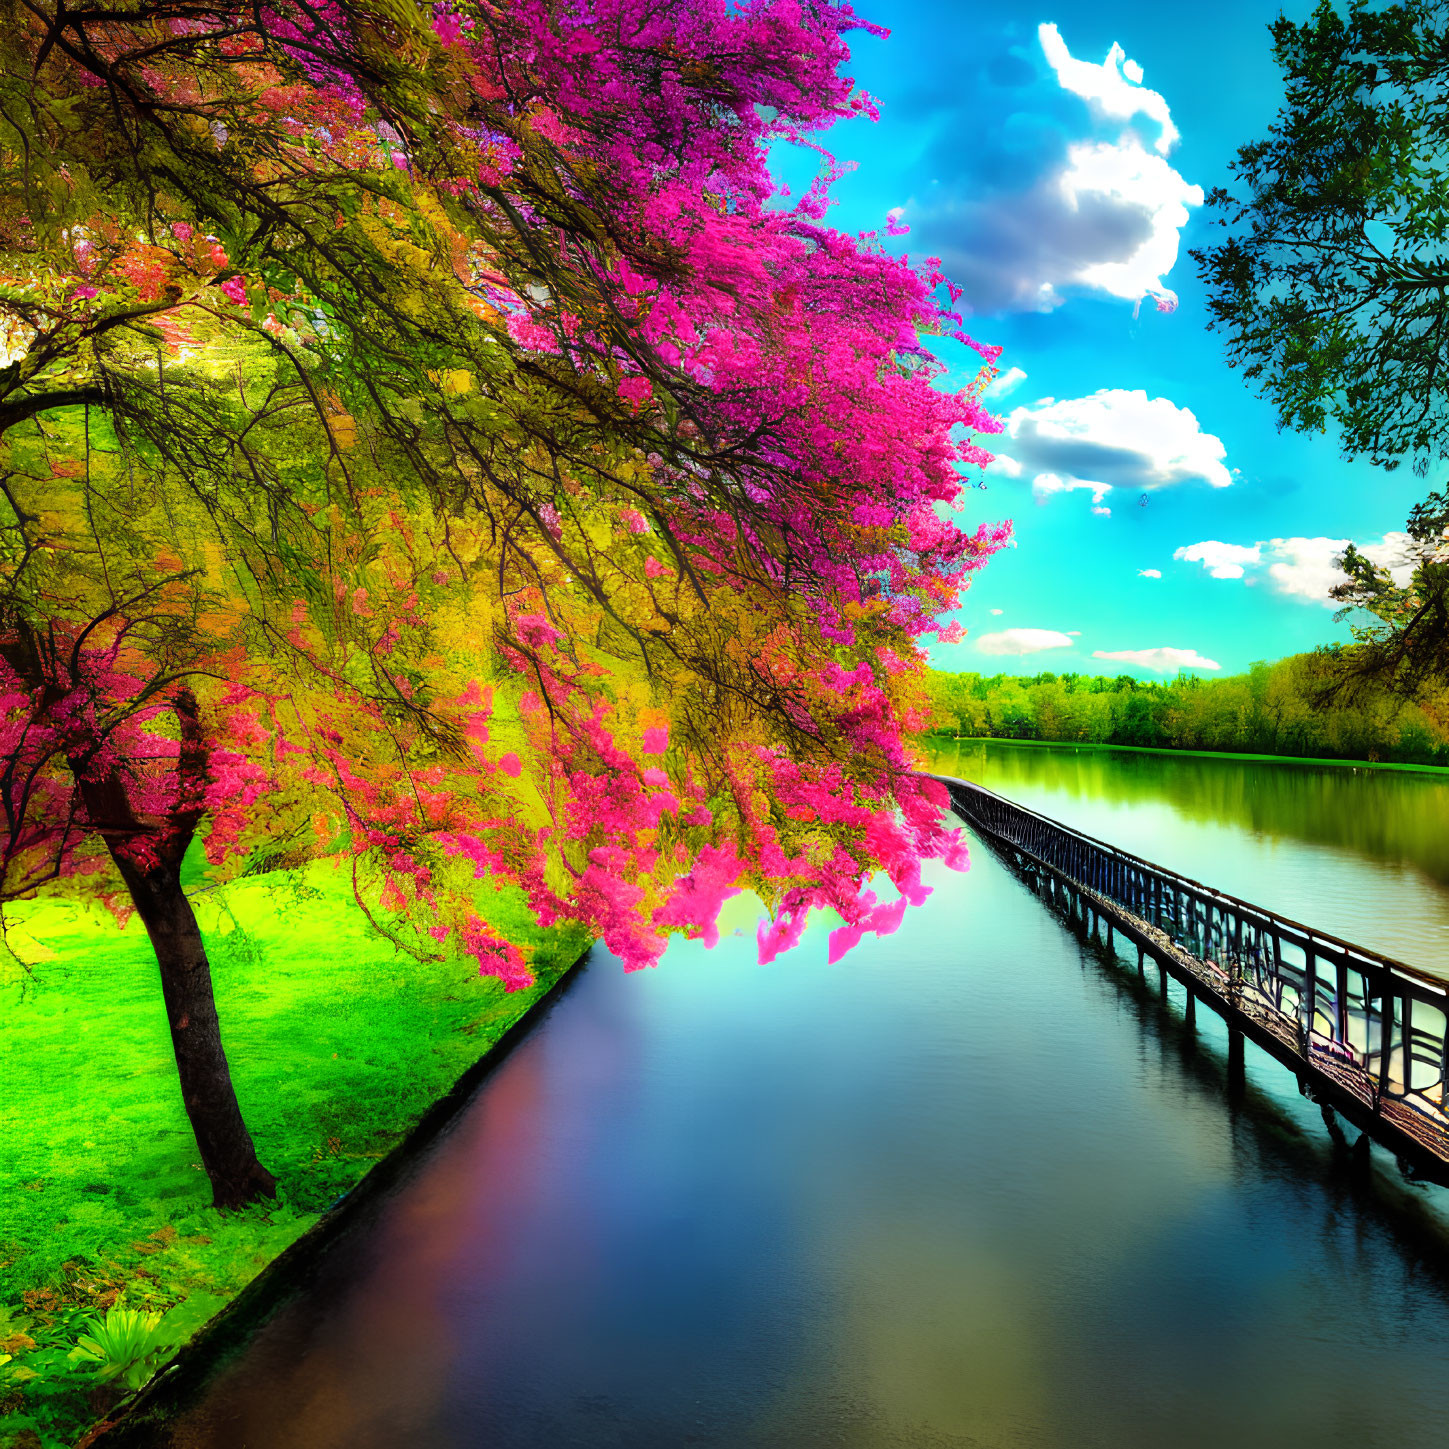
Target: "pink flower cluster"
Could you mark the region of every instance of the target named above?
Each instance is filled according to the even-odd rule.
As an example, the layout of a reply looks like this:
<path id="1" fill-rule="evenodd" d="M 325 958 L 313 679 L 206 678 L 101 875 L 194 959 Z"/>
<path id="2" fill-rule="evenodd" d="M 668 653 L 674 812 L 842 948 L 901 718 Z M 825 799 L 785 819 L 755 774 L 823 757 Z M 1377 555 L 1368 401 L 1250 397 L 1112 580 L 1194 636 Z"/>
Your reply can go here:
<path id="1" fill-rule="evenodd" d="M 524 232 L 507 273 L 467 274 L 496 351 L 602 419 L 599 437 L 631 446 L 524 499 L 519 520 L 543 559 L 603 558 L 597 573 L 566 567 L 567 585 L 506 592 L 493 647 L 518 712 L 501 728 L 485 690 L 427 706 L 445 719 L 446 752 L 416 746 L 426 764 L 366 765 L 367 729 L 382 731 L 382 713 L 287 732 L 273 705 L 228 705 L 217 743 L 212 836 L 221 852 L 237 848 L 257 791 L 285 778 L 326 798 L 354 857 L 379 863 L 388 908 L 419 913 L 511 986 L 527 967 L 461 899 L 446 898 L 434 869 L 441 861 L 517 886 L 542 921 L 579 920 L 635 967 L 653 962 L 672 931 L 714 940 L 722 903 L 748 887 L 772 912 L 758 939 L 762 960 L 796 943 L 812 909 L 836 913 L 832 959 L 924 899 L 922 861 L 966 862 L 939 788 L 914 775 L 906 735 L 925 640 L 960 637 L 949 619 L 975 571 L 1010 540 L 1010 524 L 955 525 L 966 470 L 991 461 L 983 441 L 1002 429 L 979 395 L 999 349 L 967 336 L 955 289 L 932 257 L 913 262 L 826 225 L 833 183 L 848 170 L 819 139 L 835 122 L 876 112 L 847 75 L 849 33 L 863 27 L 848 4 L 807 0 L 436 0 L 420 35 L 434 63 L 418 72 L 419 102 L 383 119 L 370 98 L 376 75 L 349 47 L 360 12 L 328 0 L 276 0 L 261 16 L 291 73 L 274 98 L 283 129 L 334 111 L 369 136 L 332 159 L 389 173 L 383 186 L 445 191 L 447 212 Z M 347 582 L 347 627 L 369 636 L 365 664 L 413 701 L 407 660 L 427 658 L 419 614 L 370 597 Z M 766 160 L 774 145 L 805 146 L 819 158 L 816 178 L 788 208 Z M 948 392 L 929 343 L 939 335 L 966 341 L 988 365 L 969 387 Z M 586 243 L 544 220 L 546 192 L 594 218 Z M 315 657 L 306 606 L 298 605 L 285 638 L 299 657 Z M 567 275 L 529 275 L 527 256 L 548 248 Z M 242 307 L 248 287 L 233 276 L 219 290 Z M 448 587 L 434 560 L 417 589 Z M 403 167 L 400 157 L 457 159 Z"/>

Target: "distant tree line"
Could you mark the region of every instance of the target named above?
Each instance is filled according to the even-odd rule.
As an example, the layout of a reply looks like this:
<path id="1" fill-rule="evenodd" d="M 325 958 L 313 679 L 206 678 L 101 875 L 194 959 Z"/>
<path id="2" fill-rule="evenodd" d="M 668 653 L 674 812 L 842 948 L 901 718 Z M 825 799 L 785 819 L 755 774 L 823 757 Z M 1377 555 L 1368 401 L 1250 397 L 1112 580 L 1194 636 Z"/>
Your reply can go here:
<path id="1" fill-rule="evenodd" d="M 1110 677 L 1045 672 L 1031 677 L 931 671 L 927 680 L 931 706 L 930 733 L 966 738 L 999 738 L 1449 765 L 1449 688 L 1429 692 L 1410 704 L 1384 688 L 1366 690 L 1351 701 L 1324 702 L 1324 684 L 1332 663 L 1322 654 L 1298 654 L 1273 663 L 1255 662 L 1246 673 L 1209 681 L 1184 674 L 1169 682 L 1143 682 L 1126 675 Z"/>

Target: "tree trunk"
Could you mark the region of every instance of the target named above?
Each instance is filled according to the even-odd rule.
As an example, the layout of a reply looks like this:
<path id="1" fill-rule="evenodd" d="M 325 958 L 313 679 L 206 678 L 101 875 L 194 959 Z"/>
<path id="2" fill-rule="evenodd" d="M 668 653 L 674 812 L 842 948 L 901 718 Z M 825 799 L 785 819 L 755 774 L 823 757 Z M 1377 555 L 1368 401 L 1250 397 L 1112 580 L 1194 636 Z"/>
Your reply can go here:
<path id="1" fill-rule="evenodd" d="M 38 718 L 83 690 L 91 692 L 91 710 L 68 707 L 64 720 L 54 726 L 66 739 L 66 756 L 83 808 L 81 828 L 103 839 L 146 928 L 157 959 L 183 1100 L 218 1208 L 231 1208 L 276 1195 L 275 1178 L 259 1161 L 237 1101 L 221 1039 L 209 962 L 196 918 L 180 882 L 180 867 L 203 814 L 210 751 L 193 693 L 185 685 L 158 696 L 173 713 L 179 736 L 174 776 L 169 783 L 146 774 L 147 763 L 106 760 L 115 724 L 97 730 L 94 720 L 115 703 L 79 664 L 85 661 L 80 640 L 72 644 L 68 661 L 54 634 L 38 637 L 22 619 L 0 634 L 0 656 L 35 695 Z M 154 799 L 139 809 L 131 793 L 136 786 L 143 800 L 148 790 Z M 114 608 L 92 620 L 87 632 L 117 612 Z M 0 406 L 0 430 L 7 415 Z"/>
<path id="2" fill-rule="evenodd" d="M 179 689 L 170 701 L 180 732 L 175 793 L 167 809 L 153 822 L 136 814 L 126 776 L 115 767 L 96 772 L 89 757 L 70 759 L 90 825 L 101 834 L 148 932 L 158 964 L 184 1103 L 218 1208 L 238 1207 L 263 1197 L 275 1198 L 275 1178 L 260 1162 L 240 1111 L 221 1039 L 208 957 L 192 907 L 180 884 L 180 868 L 201 816 L 209 752 L 191 690 Z"/>
<path id="3" fill-rule="evenodd" d="M 150 937 L 158 964 L 184 1103 L 218 1208 L 233 1208 L 275 1194 L 275 1178 L 259 1161 L 238 1104 L 220 1034 L 209 962 L 194 912 L 180 885 L 179 865 L 166 860 L 144 871 L 117 853 L 115 861 Z"/>

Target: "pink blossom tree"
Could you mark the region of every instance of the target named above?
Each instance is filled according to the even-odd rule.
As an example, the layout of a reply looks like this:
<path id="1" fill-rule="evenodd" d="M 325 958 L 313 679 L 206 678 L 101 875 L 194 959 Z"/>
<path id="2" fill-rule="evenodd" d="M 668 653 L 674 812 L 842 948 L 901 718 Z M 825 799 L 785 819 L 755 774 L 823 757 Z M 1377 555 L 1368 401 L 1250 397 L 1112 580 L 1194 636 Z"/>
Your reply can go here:
<path id="1" fill-rule="evenodd" d="M 145 917 L 145 890 L 123 859 L 164 860 L 203 822 L 216 860 L 241 857 L 277 812 L 308 820 L 307 850 L 367 861 L 402 932 L 457 942 L 510 986 L 528 980 L 527 962 L 489 929 L 467 884 L 482 873 L 521 889 L 542 922 L 578 921 L 634 967 L 654 962 L 671 932 L 712 937 L 722 900 L 750 888 L 767 903 L 761 958 L 795 943 L 811 908 L 836 912 L 832 957 L 923 899 L 922 861 L 965 862 L 938 788 L 914 773 L 905 737 L 921 714 L 924 641 L 960 635 L 945 619 L 1009 526 L 957 527 L 963 469 L 989 460 L 975 437 L 998 429 L 979 401 L 996 350 L 965 389 L 946 391 L 930 338 L 966 335 L 936 261 L 918 267 L 824 223 L 836 164 L 818 139 L 836 121 L 874 110 L 843 73 L 853 12 L 827 3 L 448 3 L 420 10 L 376 0 L 242 7 L 164 0 L 116 13 L 23 0 L 0 41 L 5 102 L 24 145 L 0 137 L 3 317 L 18 361 L 0 374 L 0 419 L 10 453 L 86 405 L 114 440 L 108 473 L 72 422 L 67 443 L 91 490 L 129 487 L 138 472 L 198 525 L 174 540 L 191 593 L 169 586 L 170 629 L 155 627 L 156 596 L 106 585 L 88 615 L 59 608 L 37 540 L 57 531 L 27 494 L 11 497 L 11 572 L 0 610 L 12 727 L 48 760 L 28 797 L 10 894 L 67 861 L 109 857 Z M 140 760 L 170 738 L 169 765 L 131 768 L 133 822 L 100 802 L 98 767 L 61 745 L 82 675 L 98 725 L 93 759 Z M 127 646 L 124 680 L 75 654 L 60 672 L 25 640 L 79 637 L 99 617 Z M 780 140 L 820 151 L 818 181 L 787 206 L 765 160 Z M 200 620 L 207 590 L 229 599 L 231 660 Z M 226 1201 L 264 1189 L 243 1171 Z"/>

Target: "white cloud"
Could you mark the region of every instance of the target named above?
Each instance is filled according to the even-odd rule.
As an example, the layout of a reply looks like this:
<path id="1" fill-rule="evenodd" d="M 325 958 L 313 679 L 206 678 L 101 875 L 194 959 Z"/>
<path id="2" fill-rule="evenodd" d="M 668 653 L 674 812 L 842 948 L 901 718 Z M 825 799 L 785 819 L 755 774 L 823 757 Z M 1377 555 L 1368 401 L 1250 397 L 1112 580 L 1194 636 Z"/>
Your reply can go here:
<path id="1" fill-rule="evenodd" d="M 1069 164 L 1059 181 L 1071 212 L 1080 212 L 1084 203 L 1099 198 L 1125 212 L 1139 212 L 1149 220 L 1144 234 L 1129 255 L 1083 262 L 1068 281 L 1136 302 L 1150 295 L 1162 311 L 1175 309 L 1178 297 L 1161 282 L 1177 261 L 1180 230 L 1189 222 L 1189 208 L 1203 205 L 1203 188 L 1187 183 L 1161 156 L 1148 153 L 1134 137 L 1114 146 L 1102 143 L 1074 145 L 1069 150 Z"/>
<path id="2" fill-rule="evenodd" d="M 1004 611 L 999 608 L 994 608 L 989 611 L 992 616 L 998 616 L 1002 615 Z"/>
<path id="3" fill-rule="evenodd" d="M 1012 86 L 1002 97 L 1004 122 L 981 129 L 981 99 L 960 120 L 976 138 L 974 154 L 964 159 L 954 146 L 950 186 L 935 184 L 903 208 L 921 246 L 941 256 L 971 312 L 1049 311 L 1062 304 L 1067 290 L 1083 290 L 1139 302 L 1151 296 L 1163 312 L 1174 309 L 1178 300 L 1164 280 L 1178 260 L 1181 230 L 1204 200 L 1203 188 L 1186 181 L 1166 159 L 1180 137 L 1164 96 L 1141 85 L 1142 70 L 1115 44 L 1100 66 L 1073 58 L 1056 25 L 1041 25 L 1037 37 L 1051 73 L 1036 75 L 1029 95 Z M 1031 61 L 1017 54 L 1006 68 L 1033 76 Z M 1086 102 L 1092 121 L 1084 127 L 1074 97 Z"/>
<path id="4" fill-rule="evenodd" d="M 1153 568 L 1138 570 L 1139 576 L 1152 579 L 1161 579 L 1162 575 L 1160 570 Z"/>
<path id="5" fill-rule="evenodd" d="M 1213 578 L 1244 579 L 1249 586 L 1266 577 L 1276 594 L 1335 609 L 1340 603 L 1331 598 L 1331 589 L 1347 580 L 1337 562 L 1350 542 L 1347 538 L 1315 537 L 1276 538 L 1249 546 L 1207 541 L 1175 550 L 1174 558 L 1203 564 Z M 1406 548 L 1412 540 L 1402 532 L 1389 532 L 1376 542 L 1359 543 L 1357 548 L 1374 563 L 1387 568 L 1397 584 L 1406 584 L 1413 570 L 1406 558 Z"/>
<path id="6" fill-rule="evenodd" d="M 1272 540 L 1268 546 L 1273 561 L 1268 564 L 1267 572 L 1277 592 L 1305 600 L 1331 604 L 1329 593 L 1334 586 L 1347 581 L 1336 561 L 1347 547 L 1348 539 L 1294 537 Z"/>
<path id="7" fill-rule="evenodd" d="M 1101 507 L 1106 494 L 1116 487 L 1137 493 L 1198 481 L 1215 488 L 1230 486 L 1233 479 L 1223 462 L 1226 449 L 1219 438 L 1203 431 L 1193 412 L 1163 397 L 1149 398 L 1144 390 L 1103 389 L 1085 398 L 1047 400 L 1014 409 L 1008 417 L 993 467 L 1009 478 L 1031 474 L 1033 494 L 1040 503 L 1057 493 L 1088 489 L 1094 505 Z"/>
<path id="8" fill-rule="evenodd" d="M 1258 565 L 1261 561 L 1261 545 L 1241 546 L 1210 540 L 1176 549 L 1173 556 L 1177 560 L 1201 563 L 1211 577 L 1221 579 L 1238 579 L 1244 577 L 1245 567 Z"/>
<path id="9" fill-rule="evenodd" d="M 977 647 L 980 652 L 990 655 L 1010 655 L 1019 656 L 1054 649 L 1072 647 L 1072 636 L 1058 631 L 1034 628 L 1013 628 L 983 635 L 977 639 Z"/>
<path id="10" fill-rule="evenodd" d="M 1179 133 L 1171 118 L 1168 104 L 1161 94 L 1139 86 L 1144 74 L 1139 64 L 1127 58 L 1121 46 L 1114 42 L 1100 67 L 1072 57 L 1055 24 L 1039 25 L 1038 36 L 1044 54 L 1055 72 L 1062 87 L 1086 99 L 1096 115 L 1125 123 L 1141 113 L 1157 122 L 1161 130 L 1155 147 L 1160 154 L 1166 155 L 1179 138 Z"/>
<path id="11" fill-rule="evenodd" d="M 1387 532 L 1377 544 L 1361 544 L 1358 549 L 1376 565 L 1387 569 L 1394 580 L 1401 587 L 1408 584 L 1414 571 L 1414 541 L 1410 535 L 1404 532 Z M 1442 561 L 1443 553 L 1442 547 L 1434 556 Z"/>
<path id="12" fill-rule="evenodd" d="M 1346 576 L 1336 563 L 1350 541 L 1325 537 L 1273 539 L 1268 544 L 1270 561 L 1267 571 L 1277 593 L 1335 607 L 1340 605 L 1330 597 L 1330 589 L 1346 581 Z M 1380 542 L 1359 545 L 1360 551 L 1376 565 L 1388 568 L 1396 583 L 1406 584 L 1412 573 L 1412 564 L 1405 561 L 1405 548 L 1411 541 L 1405 533 L 1387 533 Z"/>
<path id="13" fill-rule="evenodd" d="M 1039 503 L 1043 503 L 1051 496 L 1058 493 L 1090 489 L 1094 503 L 1099 503 L 1106 493 L 1111 491 L 1111 485 L 1099 482 L 1072 478 L 1049 473 L 1037 474 L 1033 480 L 1032 487 L 1034 496 Z"/>
<path id="14" fill-rule="evenodd" d="M 1110 507 L 1094 505 L 1091 510 L 1094 515 L 1101 516 L 1110 516 L 1112 511 Z"/>
<path id="15" fill-rule="evenodd" d="M 1149 649 L 1110 651 L 1093 651 L 1093 658 L 1131 664 L 1160 673 L 1174 673 L 1181 669 L 1220 670 L 1221 664 L 1198 654 L 1196 650 L 1163 646 Z"/>
<path id="16" fill-rule="evenodd" d="M 982 391 L 983 399 L 998 399 L 1015 390 L 1027 377 L 1026 372 L 1019 367 L 1013 366 L 993 379 Z"/>

